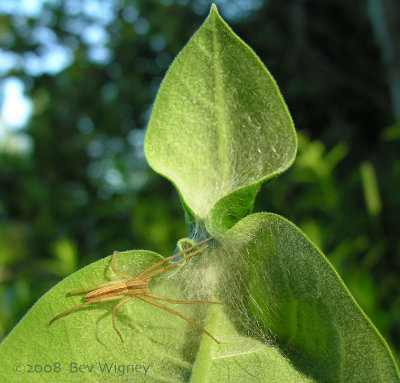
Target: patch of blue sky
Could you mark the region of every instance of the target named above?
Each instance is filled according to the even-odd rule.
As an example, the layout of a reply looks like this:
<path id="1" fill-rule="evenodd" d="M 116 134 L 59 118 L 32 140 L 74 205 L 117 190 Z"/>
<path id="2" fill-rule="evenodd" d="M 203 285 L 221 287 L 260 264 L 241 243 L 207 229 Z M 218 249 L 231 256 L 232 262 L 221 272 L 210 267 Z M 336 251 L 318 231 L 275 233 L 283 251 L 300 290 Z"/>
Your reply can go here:
<path id="1" fill-rule="evenodd" d="M 8 51 L 4 51 L 0 49 L 0 76 L 3 76 L 10 71 L 15 68 L 19 67 L 20 56 L 17 54 L 13 52 Z"/>
<path id="2" fill-rule="evenodd" d="M 9 77 L 1 81 L 0 86 L 0 96 L 2 94 L 0 108 L 0 118 L 5 125 L 11 128 L 16 129 L 22 128 L 26 123 L 32 112 L 32 101 L 24 95 L 24 85 L 22 81 L 15 77 Z"/>
<path id="3" fill-rule="evenodd" d="M 22 65 L 25 72 L 32 76 L 38 76 L 45 73 L 54 75 L 67 68 L 73 61 L 74 57 L 72 49 L 66 46 L 59 44 L 51 44 L 42 47 L 40 55 L 32 52 L 28 52 L 23 55 Z"/>
<path id="4" fill-rule="evenodd" d="M 117 8 L 115 0 L 85 0 L 81 1 L 82 5 L 82 11 L 86 16 L 90 18 L 98 21 L 105 25 L 109 24 L 116 16 Z"/>
<path id="5" fill-rule="evenodd" d="M 212 2 L 215 2 L 222 16 L 227 19 L 233 21 L 239 20 L 248 17 L 250 13 L 254 12 L 260 9 L 264 5 L 264 0 L 216 0 L 212 1 L 208 0 L 198 0 L 192 3 L 192 7 L 193 11 L 197 13 L 202 15 L 207 13 Z"/>
<path id="6" fill-rule="evenodd" d="M 115 18 L 117 10 L 117 2 L 114 0 L 65 0 L 63 4 L 64 10 L 67 15 L 71 16 L 75 16 L 82 15 L 93 21 L 96 21 L 104 25 L 108 24 Z"/>
<path id="7" fill-rule="evenodd" d="M 22 14 L 28 17 L 36 17 L 39 15 L 43 8 L 45 1 L 43 0 L 2 0 L 0 3 L 0 13 L 11 14 Z"/>
<path id="8" fill-rule="evenodd" d="M 85 26 L 81 34 L 83 42 L 89 45 L 104 45 L 108 43 L 109 41 L 109 35 L 106 31 L 105 28 L 98 24 L 92 24 Z"/>
<path id="9" fill-rule="evenodd" d="M 105 65 L 111 61 L 113 57 L 113 53 L 108 47 L 104 46 L 91 46 L 87 51 L 88 58 L 94 63 L 101 65 Z"/>
<path id="10" fill-rule="evenodd" d="M 88 46 L 88 58 L 98 64 L 108 63 L 112 57 L 112 53 L 108 48 L 109 36 L 105 28 L 116 16 L 118 2 L 113 0 L 63 0 L 16 0 L 0 0 L 0 14 L 6 14 L 14 16 L 14 20 L 21 32 L 28 31 L 25 18 L 35 18 L 41 20 L 41 24 L 29 31 L 27 38 L 33 43 L 39 46 L 35 52 L 27 52 L 19 54 L 0 48 L 0 76 L 5 77 L 12 70 L 16 71 L 21 70 L 31 76 L 39 76 L 43 74 L 54 75 L 67 68 L 74 61 L 74 47 L 62 44 L 58 40 L 56 33 L 50 28 L 42 24 L 45 11 L 44 4 L 61 4 L 66 14 L 63 28 L 69 32 L 78 35 Z M 19 129 L 26 124 L 32 113 L 32 101 L 24 95 L 24 86 L 21 80 L 15 77 L 7 77 L 1 81 L 0 117 L 2 125 L 14 130 Z M 77 16 L 72 18 L 67 16 Z"/>
<path id="11" fill-rule="evenodd" d="M 43 26 L 35 26 L 31 31 L 30 36 L 30 40 L 35 43 L 40 44 L 44 42 L 47 44 L 52 44 L 57 42 L 58 41 L 56 33 L 51 29 L 47 27 Z"/>

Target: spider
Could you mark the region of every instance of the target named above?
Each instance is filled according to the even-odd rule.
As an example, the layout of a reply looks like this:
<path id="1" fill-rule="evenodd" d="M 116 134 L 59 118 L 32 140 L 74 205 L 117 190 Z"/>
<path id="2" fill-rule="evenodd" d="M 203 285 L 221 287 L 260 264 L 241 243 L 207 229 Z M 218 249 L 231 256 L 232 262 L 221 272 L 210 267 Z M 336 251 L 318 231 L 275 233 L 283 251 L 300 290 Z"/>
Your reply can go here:
<path id="1" fill-rule="evenodd" d="M 204 251 L 209 246 L 198 247 L 216 237 L 214 235 L 190 247 L 160 261 L 133 276 L 116 269 L 114 265 L 116 256 L 120 252 L 114 251 L 111 262 L 111 268 L 113 272 L 127 279 L 116 280 L 100 284 L 79 290 L 69 292 L 69 295 L 79 294 L 89 292 L 83 297 L 84 303 L 77 305 L 62 313 L 57 315 L 50 321 L 49 325 L 53 324 L 56 320 L 70 313 L 93 303 L 99 303 L 107 301 L 118 300 L 127 297 L 127 298 L 115 305 L 112 311 L 112 325 L 122 342 L 124 341 L 120 332 L 116 327 L 115 318 L 116 311 L 122 306 L 135 298 L 160 308 L 183 319 L 200 330 L 212 339 L 219 344 L 220 342 L 207 331 L 198 324 L 180 313 L 156 301 L 163 301 L 174 304 L 220 304 L 220 302 L 200 301 L 184 301 L 176 300 L 153 294 L 148 288 L 148 284 L 154 277 L 163 273 L 169 269 L 174 267 L 191 257 Z M 169 261 L 176 261 L 167 265 L 162 266 Z M 184 254 L 180 260 L 176 259 Z M 196 247 L 198 249 L 192 252 Z"/>

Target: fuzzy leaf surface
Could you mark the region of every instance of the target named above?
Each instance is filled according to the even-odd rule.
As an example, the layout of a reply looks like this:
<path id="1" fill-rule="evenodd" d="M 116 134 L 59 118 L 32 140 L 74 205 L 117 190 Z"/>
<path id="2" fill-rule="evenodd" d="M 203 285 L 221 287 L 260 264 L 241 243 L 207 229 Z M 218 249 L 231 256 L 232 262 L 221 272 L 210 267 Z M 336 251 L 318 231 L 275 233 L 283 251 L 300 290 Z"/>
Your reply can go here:
<path id="1" fill-rule="evenodd" d="M 298 372 L 313 379 L 317 382 L 400 382 L 399 370 L 385 341 L 358 305 L 332 266 L 325 257 L 306 237 L 296 226 L 278 215 L 267 213 L 258 213 L 246 217 L 228 231 L 224 237 L 226 256 L 224 288 L 230 290 L 229 299 L 224 302 L 228 317 L 232 318 L 234 325 L 243 333 L 249 334 L 267 344 L 274 344 Z"/>
<path id="2" fill-rule="evenodd" d="M 209 228 L 227 229 L 244 216 L 252 212 L 254 200 L 260 184 L 286 170 L 293 162 L 297 146 L 296 136 L 290 115 L 274 80 L 255 53 L 238 37 L 220 17 L 214 5 L 209 16 L 176 58 L 167 73 L 158 92 L 147 131 L 145 143 L 146 158 L 152 168 L 172 181 L 178 189 L 188 213 L 197 220 L 204 220 Z"/>
<path id="3" fill-rule="evenodd" d="M 218 300 L 222 305 L 169 305 L 174 309 L 196 321 L 221 342 L 216 343 L 190 324 L 163 310 L 140 301 L 134 300 L 117 310 L 116 323 L 125 341 L 121 342 L 112 327 L 111 311 L 117 302 L 107 302 L 91 305 L 61 318 L 49 327 L 49 320 L 59 313 L 81 302 L 77 296 L 66 297 L 67 292 L 115 279 L 121 279 L 110 271 L 110 257 L 94 263 L 65 279 L 40 299 L 21 321 L 0 346 L 0 380 L 7 382 L 25 382 L 28 375 L 30 382 L 85 382 L 142 382 L 172 381 L 177 382 L 270 382 L 274 383 L 349 382 L 400 382 L 398 370 L 386 343 L 356 303 L 328 261 L 293 224 L 274 214 L 262 213 L 245 217 L 217 241 L 216 245 L 152 281 L 149 288 L 156 294 L 182 300 Z M 117 268 L 133 275 L 161 259 L 160 255 L 146 251 L 131 251 L 118 254 Z M 52 366 L 52 372 L 27 374 L 28 365 Z M 61 371 L 54 373 L 55 363 L 60 363 Z M 21 375 L 16 370 L 21 364 L 25 370 Z M 77 367 L 87 372 L 76 372 Z"/>
<path id="4" fill-rule="evenodd" d="M 66 296 L 67 292 L 120 278 L 110 271 L 110 258 L 108 257 L 84 268 L 65 279 L 43 296 L 31 309 L 3 342 L 0 346 L 0 381 L 5 382 L 73 382 L 84 383 L 115 382 L 213 382 L 217 380 L 223 382 L 258 382 L 262 379 L 272 382 L 311 382 L 292 367 L 277 349 L 255 339 L 250 339 L 238 333 L 224 313 L 223 306 L 187 305 L 169 305 L 174 309 L 201 324 L 210 332 L 219 334 L 221 345 L 217 344 L 190 324 L 158 308 L 137 300 L 131 301 L 116 312 L 116 324 L 124 339 L 122 344 L 112 327 L 111 311 L 118 301 L 94 304 L 81 309 L 57 320 L 49 327 L 49 321 L 56 315 L 81 302 L 78 296 Z M 165 276 L 154 279 L 150 286 L 154 293 L 176 299 L 204 299 L 211 287 L 215 293 L 215 284 L 205 283 L 205 276 L 215 275 L 216 271 L 209 261 L 211 251 L 196 262 L 188 263 Z M 118 254 L 117 267 L 127 273 L 136 273 L 160 260 L 160 255 L 146 251 L 128 251 Z"/>

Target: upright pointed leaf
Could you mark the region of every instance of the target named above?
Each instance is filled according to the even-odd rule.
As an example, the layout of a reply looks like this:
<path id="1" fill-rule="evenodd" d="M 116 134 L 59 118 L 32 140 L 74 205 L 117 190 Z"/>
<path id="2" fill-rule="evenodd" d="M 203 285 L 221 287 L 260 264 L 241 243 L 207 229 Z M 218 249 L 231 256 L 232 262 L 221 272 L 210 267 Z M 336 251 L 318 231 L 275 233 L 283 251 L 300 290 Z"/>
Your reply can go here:
<path id="1" fill-rule="evenodd" d="M 287 169 L 294 160 L 297 143 L 292 121 L 274 80 L 256 55 L 229 27 L 220 17 L 214 5 L 206 20 L 173 62 L 159 90 L 148 127 L 145 144 L 146 157 L 153 169 L 170 179 L 177 187 L 189 213 L 197 220 L 206 220 L 206 224 L 225 229 L 253 210 L 254 199 L 260 184 Z"/>

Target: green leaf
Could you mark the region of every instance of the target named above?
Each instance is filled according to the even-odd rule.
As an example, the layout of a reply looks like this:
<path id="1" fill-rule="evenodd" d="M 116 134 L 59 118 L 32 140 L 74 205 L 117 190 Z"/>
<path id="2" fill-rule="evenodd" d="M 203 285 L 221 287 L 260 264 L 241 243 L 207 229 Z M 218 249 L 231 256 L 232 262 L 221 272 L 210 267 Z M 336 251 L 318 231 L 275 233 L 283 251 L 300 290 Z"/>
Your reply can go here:
<path id="1" fill-rule="evenodd" d="M 135 299 L 119 309 L 116 315 L 116 324 L 125 340 L 122 344 L 112 327 L 111 312 L 116 302 L 99 303 L 79 310 L 57 320 L 49 327 L 49 320 L 59 313 L 81 302 L 77 296 L 67 297 L 66 292 L 120 278 L 110 271 L 110 258 L 106 258 L 87 267 L 68 277 L 38 301 L 0 346 L 0 380 L 7 382 L 53 382 L 163 381 L 180 382 L 268 382 L 275 383 L 344 382 L 392 383 L 400 381 L 397 368 L 386 343 L 355 302 L 339 277 L 326 259 L 293 224 L 274 214 L 261 213 L 245 217 L 217 241 L 217 245 L 153 280 L 149 288 L 156 294 L 183 300 L 219 300 L 222 305 L 175 305 L 177 310 L 200 324 L 219 340 L 220 345 L 183 320 L 160 309 Z M 158 261 L 160 255 L 146 251 L 128 251 L 118 255 L 116 268 L 133 275 Z M 181 241 L 182 246 L 188 247 L 190 241 Z M 60 367 L 61 372 L 55 372 L 54 367 Z M 33 365 L 34 373 L 27 371 Z M 106 363 L 110 371 L 104 370 Z"/>
<path id="2" fill-rule="evenodd" d="M 19 323 L 0 346 L 0 382 L 85 382 L 136 381 L 140 382 L 165 381 L 181 382 L 188 381 L 200 341 L 204 345 L 214 342 L 200 331 L 183 320 L 159 308 L 135 299 L 120 308 L 116 313 L 116 324 L 124 339 L 123 344 L 112 327 L 111 312 L 117 301 L 99 303 L 82 308 L 58 319 L 49 327 L 49 321 L 56 315 L 82 302 L 79 296 L 67 296 L 67 292 L 121 278 L 110 271 L 110 256 L 75 273 L 61 282 L 40 299 Z M 200 300 L 195 290 L 191 296 L 185 296 L 186 291 L 181 274 L 180 265 L 150 282 L 150 288 L 154 293 L 177 299 L 186 299 Z M 123 271 L 134 275 L 161 259 L 160 255 L 147 251 L 129 251 L 117 254 L 116 267 Z M 209 305 L 174 305 L 178 311 L 200 323 L 202 322 Z M 136 366 L 134 372 L 126 370 L 128 365 Z M 105 363 L 112 367 L 110 372 L 104 371 Z M 80 371 L 76 371 L 80 366 L 89 366 Z M 207 298 L 204 288 L 201 298 Z M 29 371 L 29 366 L 33 366 L 33 371 Z M 114 364 L 119 367 L 114 371 Z M 208 256 L 203 252 L 202 257 Z"/>
<path id="3" fill-rule="evenodd" d="M 205 221 L 210 232 L 212 227 L 222 230 L 227 229 L 252 210 L 255 196 L 261 184 L 286 170 L 293 162 L 297 146 L 296 136 L 290 115 L 274 80 L 256 55 L 229 27 L 220 17 L 214 4 L 207 19 L 176 58 L 165 77 L 156 98 L 148 128 L 145 143 L 146 158 L 152 168 L 172 181 L 177 187 L 189 216 L 189 221 Z"/>
<path id="4" fill-rule="evenodd" d="M 116 279 L 109 270 L 110 258 L 106 258 L 75 273 L 61 282 L 38 301 L 0 346 L 0 378 L 2 382 L 105 382 L 115 381 L 156 382 L 162 381 L 175 382 L 244 382 L 257 382 L 261 380 L 272 382 L 312 382 L 293 368 L 277 348 L 239 334 L 226 315 L 222 306 L 196 305 L 179 305 L 178 311 L 202 324 L 212 333 L 218 333 L 221 344 L 217 344 L 197 329 L 186 322 L 160 309 L 136 300 L 130 302 L 117 311 L 116 324 L 124 339 L 123 344 L 112 327 L 111 312 L 117 302 L 105 302 L 83 308 L 57 320 L 49 327 L 49 319 L 82 301 L 76 296 L 66 297 L 67 292 Z M 182 267 L 161 278 L 155 278 L 150 287 L 154 293 L 177 299 L 203 299 L 215 292 L 216 285 L 211 278 L 217 271 L 210 263 L 210 257 L 215 261 L 221 253 L 215 251 L 203 252 L 200 259 L 193 259 Z M 160 260 L 159 254 L 145 251 L 129 251 L 118 254 L 116 267 L 125 272 L 134 274 Z"/>
<path id="5" fill-rule="evenodd" d="M 229 300 L 223 302 L 236 327 L 243 333 L 249 334 L 268 344 L 274 343 L 299 372 L 320 382 L 400 382 L 400 376 L 392 355 L 385 341 L 355 301 L 334 269 L 325 257 L 305 236 L 300 230 L 291 223 L 279 216 L 267 213 L 262 213 L 249 216 L 243 219 L 225 234 L 224 238 L 226 257 L 231 261 L 225 263 L 225 279 L 222 284 L 230 293 L 223 296 Z"/>

